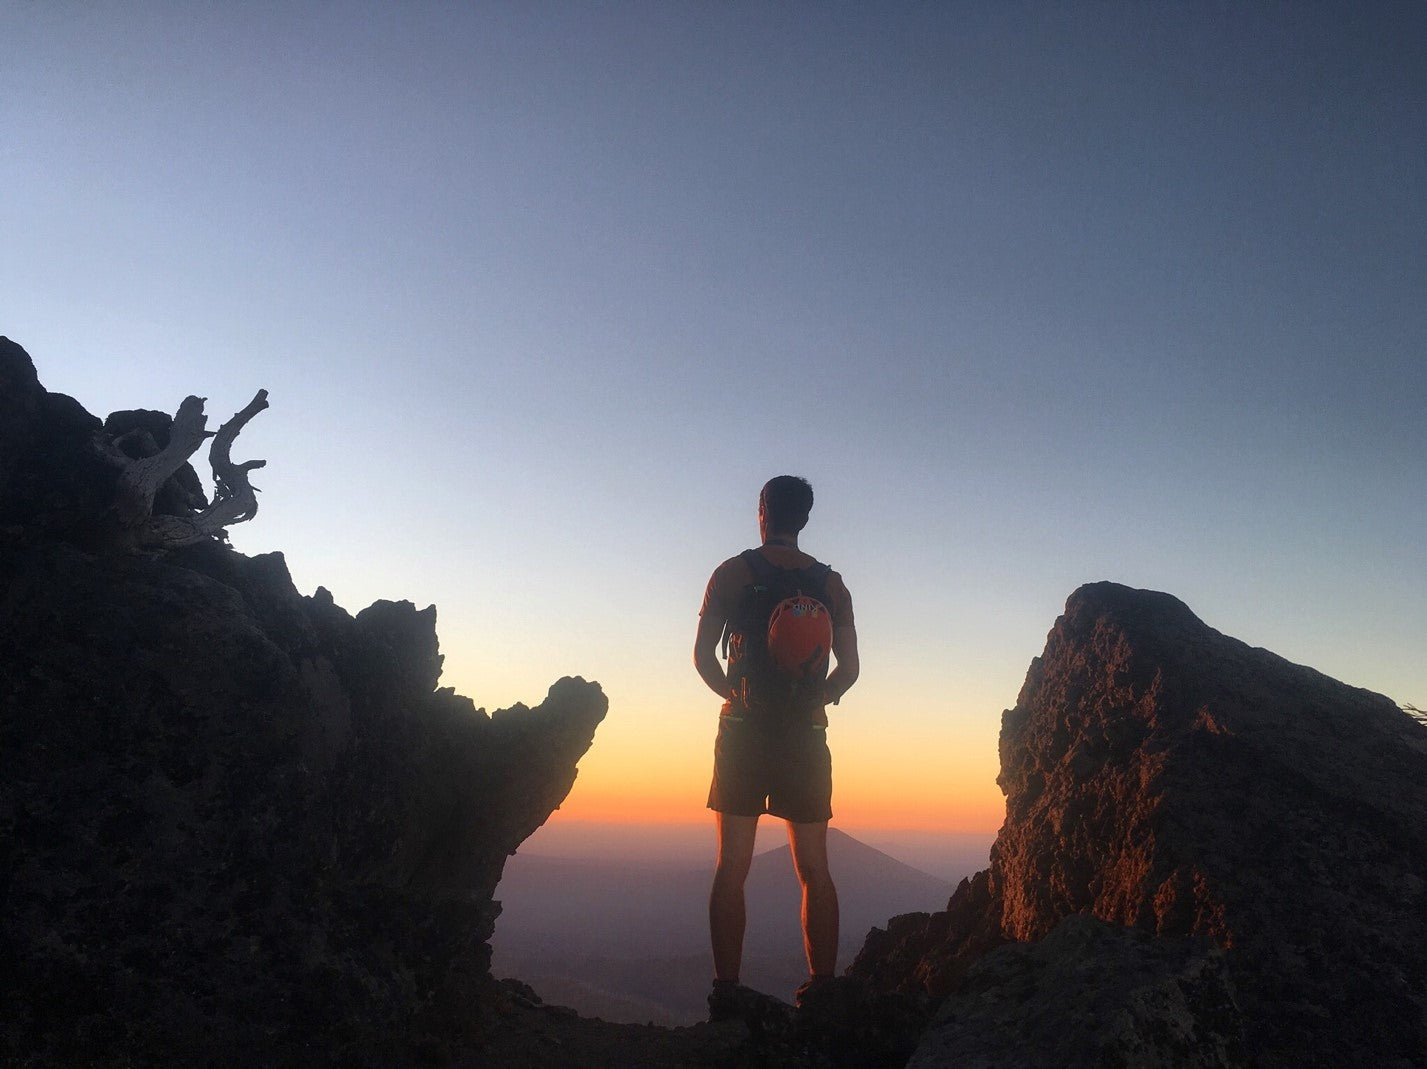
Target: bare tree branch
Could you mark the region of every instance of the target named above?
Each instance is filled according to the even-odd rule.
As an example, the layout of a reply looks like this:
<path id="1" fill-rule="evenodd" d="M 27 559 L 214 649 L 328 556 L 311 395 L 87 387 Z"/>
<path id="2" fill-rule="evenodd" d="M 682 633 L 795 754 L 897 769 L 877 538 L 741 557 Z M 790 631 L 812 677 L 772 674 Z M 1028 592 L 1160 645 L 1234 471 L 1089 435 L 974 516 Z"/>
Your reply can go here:
<path id="1" fill-rule="evenodd" d="M 129 459 L 116 449 L 110 452 L 111 463 L 117 459 L 123 469 L 119 477 L 116 507 L 121 525 L 131 528 L 140 527 L 150 518 L 155 497 L 161 486 L 187 462 L 189 458 L 212 433 L 206 431 L 205 399 L 190 395 L 181 403 L 172 423 L 169 444 L 154 456 L 136 460 Z"/>
<path id="2" fill-rule="evenodd" d="M 111 443 L 100 443 L 100 453 L 108 463 L 121 467 L 116 510 L 121 526 L 131 532 L 133 544 L 145 548 L 172 549 L 213 537 L 226 538 L 226 526 L 253 518 L 257 511 L 257 489 L 250 484 L 248 473 L 266 465 L 263 459 L 234 464 L 229 453 L 238 434 L 255 415 L 268 407 L 267 390 L 259 390 L 251 402 L 214 433 L 206 431 L 205 399 L 191 396 L 184 400 L 174 418 L 168 445 L 154 456 L 134 461 Z M 209 453 L 215 487 L 213 504 L 187 515 L 152 515 L 155 496 L 168 479 L 181 469 L 206 438 L 214 438 Z"/>
<path id="3" fill-rule="evenodd" d="M 248 472 L 265 466 L 266 460 L 252 460 L 237 466 L 230 460 L 231 445 L 245 425 L 259 412 L 268 407 L 267 390 L 259 389 L 250 403 L 220 427 L 211 445 L 209 456 L 215 483 L 214 504 L 202 514 L 213 525 L 221 527 L 253 518 L 258 508 L 255 489 L 249 483 Z"/>

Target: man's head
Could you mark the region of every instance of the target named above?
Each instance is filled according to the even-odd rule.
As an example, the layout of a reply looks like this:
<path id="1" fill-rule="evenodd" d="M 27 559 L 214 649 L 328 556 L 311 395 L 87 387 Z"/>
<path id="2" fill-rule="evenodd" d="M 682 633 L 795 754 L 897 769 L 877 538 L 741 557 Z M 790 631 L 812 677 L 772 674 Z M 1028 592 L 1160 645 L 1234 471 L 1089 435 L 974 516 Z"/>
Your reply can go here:
<path id="1" fill-rule="evenodd" d="M 765 534 L 779 534 L 794 535 L 801 531 L 806 524 L 813 504 L 813 491 L 811 486 L 804 478 L 784 475 L 769 480 L 761 490 L 759 502 L 759 518 Z"/>

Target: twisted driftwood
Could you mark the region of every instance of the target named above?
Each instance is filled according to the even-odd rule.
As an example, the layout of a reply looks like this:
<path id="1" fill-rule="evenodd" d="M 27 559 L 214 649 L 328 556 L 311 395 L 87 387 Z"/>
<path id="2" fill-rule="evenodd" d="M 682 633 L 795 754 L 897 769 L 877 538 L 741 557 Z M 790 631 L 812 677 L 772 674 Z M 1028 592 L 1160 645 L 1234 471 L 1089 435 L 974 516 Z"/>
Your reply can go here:
<path id="1" fill-rule="evenodd" d="M 120 523 L 139 548 L 168 549 L 189 545 L 211 537 L 226 538 L 226 526 L 251 519 L 257 512 L 256 490 L 249 481 L 248 473 L 265 465 L 264 459 L 235 464 L 229 455 L 235 438 L 254 415 L 268 407 L 267 390 L 259 390 L 251 402 L 220 427 L 216 434 L 206 431 L 205 398 L 189 396 L 181 403 L 173 421 L 167 446 L 154 455 L 134 461 L 111 446 L 105 448 L 106 458 L 121 468 L 115 509 Z M 190 456 L 211 436 L 213 440 L 209 453 L 215 487 L 213 504 L 187 515 L 152 515 L 154 499 L 167 480 L 188 462 Z"/>

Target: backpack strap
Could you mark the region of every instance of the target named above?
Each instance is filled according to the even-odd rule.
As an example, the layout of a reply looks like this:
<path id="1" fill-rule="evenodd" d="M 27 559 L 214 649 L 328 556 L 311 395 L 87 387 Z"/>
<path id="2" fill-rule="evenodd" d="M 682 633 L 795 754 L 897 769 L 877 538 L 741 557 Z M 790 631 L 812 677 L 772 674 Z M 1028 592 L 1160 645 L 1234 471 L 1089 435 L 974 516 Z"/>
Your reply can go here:
<path id="1" fill-rule="evenodd" d="M 783 570 L 769 561 L 758 549 L 752 548 L 742 552 L 740 556 L 750 567 L 755 581 L 766 581 L 779 572 Z"/>
<path id="2" fill-rule="evenodd" d="M 775 568 L 755 547 L 741 552 L 740 557 L 749 567 L 755 583 L 768 581 Z M 734 629 L 734 621 L 732 617 L 725 620 L 721 639 L 721 656 L 727 661 L 730 639 Z"/>
<path id="3" fill-rule="evenodd" d="M 783 569 L 771 562 L 756 548 L 743 551 L 739 556 L 748 563 L 754 575 L 755 580 L 766 580 L 782 572 L 794 571 L 808 574 L 825 584 L 828 575 L 832 570 L 830 565 L 819 561 L 802 569 Z"/>
<path id="4" fill-rule="evenodd" d="M 740 553 L 740 558 L 747 563 L 752 573 L 755 584 L 766 583 L 782 572 L 793 571 L 804 573 L 816 579 L 825 596 L 827 577 L 832 571 L 831 566 L 825 563 L 818 562 L 803 569 L 783 569 L 769 561 L 757 548 L 751 548 Z M 721 649 L 723 658 L 727 660 L 729 643 L 732 632 L 732 620 L 726 620 L 721 639 Z"/>

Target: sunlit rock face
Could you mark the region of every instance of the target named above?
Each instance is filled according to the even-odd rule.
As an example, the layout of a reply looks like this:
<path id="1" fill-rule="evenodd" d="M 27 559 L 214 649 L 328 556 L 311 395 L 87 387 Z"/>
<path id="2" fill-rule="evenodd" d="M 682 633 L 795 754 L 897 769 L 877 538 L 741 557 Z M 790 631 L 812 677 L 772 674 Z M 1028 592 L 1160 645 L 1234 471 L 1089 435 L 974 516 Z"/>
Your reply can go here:
<path id="1" fill-rule="evenodd" d="M 1172 942 L 1189 939 L 1207 955 L 1199 974 L 1215 975 L 1218 955 L 1241 1026 L 1230 1025 L 1215 997 L 1208 997 L 1203 1020 L 1179 1008 L 1176 1020 L 1185 1051 L 1214 1051 L 1215 1062 L 1168 1060 L 1163 1064 L 1421 1065 L 1427 1054 L 1427 733 L 1385 697 L 1351 687 L 1216 632 L 1170 595 L 1099 583 L 1077 589 L 1031 667 L 1017 704 L 1002 717 L 1000 782 L 1008 810 L 987 871 L 961 885 L 945 913 L 898 918 L 870 937 L 852 971 L 883 986 L 945 994 L 988 983 L 977 960 L 998 943 L 1046 940 L 1069 917 L 1085 914 Z M 1023 982 L 1018 998 L 1038 1003 L 1043 1022 L 1062 1016 L 1062 1054 L 1076 1003 L 1051 979 L 1059 968 L 1025 958 L 1020 976 L 1040 975 L 1044 983 Z M 1110 1039 L 1085 1036 L 1082 1064 L 1116 1064 Z M 958 1013 L 948 1002 L 945 1024 Z"/>
<path id="2" fill-rule="evenodd" d="M 563 801 L 607 704 L 597 685 L 561 679 L 540 706 L 487 714 L 450 690 L 440 690 L 435 610 L 382 601 L 351 617 L 325 591 L 299 596 L 280 554 L 248 558 L 214 542 L 157 557 L 100 553 L 95 548 L 113 478 L 86 446 L 101 424 L 71 399 L 45 393 L 23 351 L 0 339 L 0 866 L 0 1006 L 0 1064 L 403 1064 L 450 1059 L 480 1042 L 492 989 L 488 944 L 498 907 L 491 898 L 506 858 Z"/>

